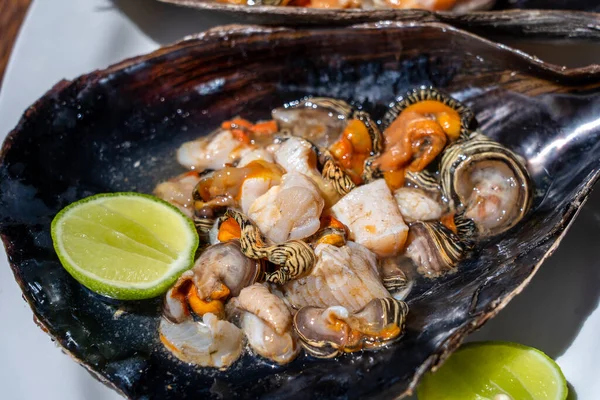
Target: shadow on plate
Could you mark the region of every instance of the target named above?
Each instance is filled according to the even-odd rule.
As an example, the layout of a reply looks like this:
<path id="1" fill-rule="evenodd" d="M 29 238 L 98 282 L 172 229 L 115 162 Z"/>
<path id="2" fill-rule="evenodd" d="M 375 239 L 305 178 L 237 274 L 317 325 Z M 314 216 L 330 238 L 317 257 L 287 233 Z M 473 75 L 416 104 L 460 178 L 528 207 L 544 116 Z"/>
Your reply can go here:
<path id="1" fill-rule="evenodd" d="M 568 387 L 568 393 L 567 400 L 578 400 L 578 397 L 576 392 L 573 386 L 569 383 L 567 383 Z"/>
<path id="2" fill-rule="evenodd" d="M 469 337 L 469 341 L 494 340 L 513 341 L 538 348 L 554 359 L 562 355 L 569 347 L 577 335 L 588 316 L 598 305 L 600 297 L 600 260 L 598 256 L 597 238 L 600 237 L 600 190 L 595 190 L 591 196 L 555 254 L 546 261 L 528 287 L 518 296 L 500 313 L 477 332 Z"/>

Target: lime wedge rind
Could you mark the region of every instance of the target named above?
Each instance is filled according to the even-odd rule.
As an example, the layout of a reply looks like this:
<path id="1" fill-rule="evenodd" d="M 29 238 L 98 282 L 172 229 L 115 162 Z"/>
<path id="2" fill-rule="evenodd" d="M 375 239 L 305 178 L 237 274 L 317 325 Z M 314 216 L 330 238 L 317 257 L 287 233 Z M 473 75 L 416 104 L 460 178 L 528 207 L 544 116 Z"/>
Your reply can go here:
<path id="1" fill-rule="evenodd" d="M 132 192 L 120 192 L 94 195 L 71 204 L 60 211 L 53 220 L 51 226 L 51 233 L 56 253 L 62 265 L 76 280 L 89 289 L 104 296 L 122 300 L 140 300 L 155 297 L 165 292 L 176 280 L 180 274 L 191 267 L 199 242 L 193 222 L 179 210 L 170 204 L 153 196 Z M 160 211 L 169 213 L 170 217 L 175 218 L 181 223 L 181 232 L 182 238 L 187 244 L 186 251 L 180 252 L 178 257 L 169 264 L 165 264 L 166 273 L 158 279 L 141 282 L 125 282 L 103 278 L 92 272 L 80 267 L 69 255 L 65 249 L 62 242 L 63 227 L 61 222 L 76 215 L 69 215 L 76 209 L 91 203 L 101 204 L 115 197 L 124 197 L 137 198 L 141 201 L 147 200 L 161 205 Z M 126 215 L 121 215 L 126 219 Z"/>

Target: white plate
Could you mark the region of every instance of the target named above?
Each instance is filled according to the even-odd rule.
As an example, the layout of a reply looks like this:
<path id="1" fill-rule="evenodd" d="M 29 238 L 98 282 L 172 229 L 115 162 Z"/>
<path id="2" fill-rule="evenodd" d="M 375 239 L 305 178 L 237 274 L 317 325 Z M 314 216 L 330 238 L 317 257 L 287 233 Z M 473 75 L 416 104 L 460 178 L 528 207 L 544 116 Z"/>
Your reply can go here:
<path id="1" fill-rule="evenodd" d="M 0 94 L 0 141 L 14 127 L 23 111 L 62 77 L 69 79 L 98 68 L 105 67 L 124 58 L 145 53 L 186 35 L 226 23 L 243 22 L 187 9 L 180 9 L 148 0 L 54 0 L 34 2 L 25 21 L 13 53 Z M 542 268 L 528 288 L 479 332 L 472 336 L 472 340 L 490 339 L 515 341 L 539 348 L 557 360 L 580 400 L 595 400 L 600 398 L 600 310 L 597 305 L 600 294 L 600 249 L 595 247 L 600 234 L 600 192 L 590 199 L 557 252 Z M 121 398 L 96 381 L 82 368 L 62 353 L 33 322 L 31 311 L 21 298 L 21 294 L 4 256 L 0 254 L 0 378 L 1 398 L 16 400 L 42 399 L 49 400 L 107 400 Z"/>

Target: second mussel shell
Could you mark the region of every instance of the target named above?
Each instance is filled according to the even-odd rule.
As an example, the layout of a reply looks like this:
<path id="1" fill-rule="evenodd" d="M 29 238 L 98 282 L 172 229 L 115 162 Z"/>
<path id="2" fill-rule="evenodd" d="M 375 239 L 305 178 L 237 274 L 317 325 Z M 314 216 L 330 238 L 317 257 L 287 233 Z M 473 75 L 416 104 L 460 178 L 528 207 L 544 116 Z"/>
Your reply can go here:
<path id="1" fill-rule="evenodd" d="M 301 29 L 227 26 L 73 80 L 61 82 L 29 108 L 0 151 L 0 230 L 14 274 L 40 326 L 79 363 L 128 398 L 179 399 L 192 393 L 199 398 L 305 398 L 308 393 L 315 398 L 400 398 L 413 391 L 421 376 L 448 356 L 470 333 L 495 315 L 527 284 L 548 254 L 554 250 L 599 176 L 600 130 L 600 74 L 597 68 L 562 70 L 446 25 L 392 22 L 343 28 Z M 405 300 L 410 308 L 401 339 L 378 351 L 343 355 L 334 361 L 301 356 L 286 366 L 276 366 L 245 354 L 225 372 L 190 366 L 165 351 L 157 336 L 162 304 L 160 300 L 128 303 L 110 302 L 86 290 L 63 269 L 51 244 L 50 223 L 58 211 L 74 201 L 98 193 L 125 191 L 151 192 L 157 183 L 183 173 L 173 157 L 180 145 L 217 128 L 225 120 L 238 116 L 251 120 L 268 119 L 270 110 L 288 102 L 312 96 L 338 98 L 361 106 L 377 120 L 382 118 L 389 104 L 410 89 L 421 85 L 438 87 L 472 108 L 483 134 L 525 158 L 534 190 L 529 210 L 515 226 L 482 242 L 457 267 L 457 272 L 432 280 L 417 278 Z"/>

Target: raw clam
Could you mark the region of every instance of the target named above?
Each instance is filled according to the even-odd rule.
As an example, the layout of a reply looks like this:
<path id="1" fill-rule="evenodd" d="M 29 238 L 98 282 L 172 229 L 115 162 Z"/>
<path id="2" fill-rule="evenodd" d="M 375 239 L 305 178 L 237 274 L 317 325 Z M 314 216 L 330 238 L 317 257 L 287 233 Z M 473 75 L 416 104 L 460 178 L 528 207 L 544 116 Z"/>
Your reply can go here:
<path id="1" fill-rule="evenodd" d="M 460 139 L 469 138 L 473 115 L 470 109 L 451 97 L 431 87 L 423 87 L 411 91 L 391 105 L 390 109 L 383 118 L 385 149 L 381 154 L 372 157 L 366 162 L 365 175 L 367 181 L 383 176 L 390 187 L 395 189 L 404 186 L 406 173 L 418 173 L 425 170 L 442 152 L 450 144 Z"/>
<path id="2" fill-rule="evenodd" d="M 168 291 L 166 297 L 164 313 L 166 317 L 176 322 L 180 322 L 188 316 L 188 305 L 198 316 L 210 312 L 218 316 L 223 316 L 224 310 L 224 303 L 230 296 L 237 297 L 244 287 L 251 285 L 262 277 L 263 271 L 260 262 L 246 258 L 241 250 L 239 241 L 235 240 L 210 246 L 198 259 L 193 268 L 187 271 L 178 279 L 173 288 Z"/>
<path id="3" fill-rule="evenodd" d="M 380 347 L 398 339 L 403 331 L 405 320 L 408 310 L 406 303 L 391 298 L 373 299 L 362 309 L 354 313 L 341 306 L 333 306 L 326 309 L 314 307 L 304 307 L 297 312 L 294 317 L 294 328 L 297 333 L 302 345 L 309 354 L 319 358 L 331 358 L 345 352 L 349 352 Z"/>
<path id="4" fill-rule="evenodd" d="M 519 222 L 528 211 L 532 200 L 532 189 L 529 174 L 521 158 L 504 146 L 480 134 L 473 139 L 461 141 L 450 147 L 444 152 L 440 165 L 440 176 L 442 192 L 452 209 L 463 213 L 462 217 L 472 220 L 481 236 L 490 236 L 499 234 L 509 229 Z"/>
<path id="5" fill-rule="evenodd" d="M 461 241 L 458 236 L 445 226 L 439 222 L 425 222 L 420 221 L 411 223 L 407 240 L 406 255 L 411 258 L 417 266 L 420 273 L 430 278 L 437 277 L 448 272 L 454 272 L 457 265 L 465 256 L 466 247 Z"/>
<path id="6" fill-rule="evenodd" d="M 292 328 L 292 316 L 283 300 L 271 292 L 265 284 L 256 284 L 243 289 L 238 297 L 233 299 L 227 306 L 227 314 L 232 318 L 237 319 L 253 350 L 262 356 L 279 364 L 286 364 L 294 360 L 300 351 L 300 347 L 297 343 L 295 334 Z"/>

